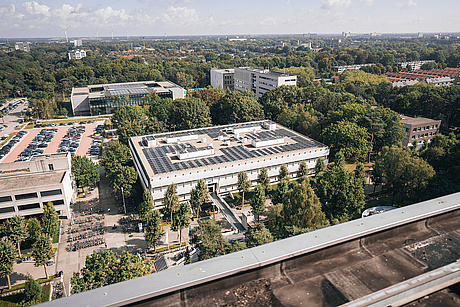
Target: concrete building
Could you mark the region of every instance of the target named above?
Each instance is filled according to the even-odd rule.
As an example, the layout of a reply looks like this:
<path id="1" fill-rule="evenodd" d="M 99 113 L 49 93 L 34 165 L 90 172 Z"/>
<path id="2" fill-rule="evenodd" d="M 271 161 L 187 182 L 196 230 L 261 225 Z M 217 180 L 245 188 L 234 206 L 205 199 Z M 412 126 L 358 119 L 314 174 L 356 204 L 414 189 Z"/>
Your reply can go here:
<path id="1" fill-rule="evenodd" d="M 75 39 L 73 42 L 75 47 L 83 46 L 82 45 L 82 39 Z"/>
<path id="2" fill-rule="evenodd" d="M 234 69 L 234 89 L 241 92 L 246 91 L 250 91 L 255 93 L 257 97 L 261 97 L 264 93 L 277 87 L 284 85 L 289 85 L 296 86 L 297 76 L 283 73 L 249 67 L 240 67 Z"/>
<path id="3" fill-rule="evenodd" d="M 28 42 L 16 42 L 15 45 L 15 50 L 20 50 L 26 52 L 30 52 L 30 43 Z"/>
<path id="4" fill-rule="evenodd" d="M 335 73 L 341 74 L 346 70 L 358 70 L 363 67 L 375 65 L 374 63 L 371 63 L 367 64 L 357 64 L 351 65 L 333 66 L 332 68 Z"/>
<path id="5" fill-rule="evenodd" d="M 173 99 L 184 98 L 186 95 L 186 90 L 170 81 L 163 81 L 159 82 L 151 81 L 144 81 L 140 82 L 135 82 L 107 84 L 89 85 L 85 87 L 75 88 L 72 89 L 71 100 L 72 109 L 75 116 L 99 115 L 108 114 L 112 114 L 116 108 L 126 105 L 139 105 L 143 104 L 142 98 L 147 95 L 154 92 L 161 98 L 169 98 Z"/>
<path id="6" fill-rule="evenodd" d="M 278 181 L 279 170 L 282 164 L 286 165 L 291 174 L 291 178 L 295 178 L 300 162 L 305 160 L 310 174 L 312 174 L 318 158 L 324 158 L 327 164 L 329 148 L 323 144 L 268 120 L 174 132 L 132 137 L 129 142 L 130 149 L 143 189 L 151 191 L 156 209 L 160 208 L 168 185 L 176 183 L 180 201 L 189 199 L 191 190 L 195 186 L 198 179 L 205 179 L 211 192 L 224 193 L 237 190 L 238 172 L 246 171 L 249 179 L 254 185 L 261 168 L 266 166 L 270 179 L 273 183 Z"/>
<path id="7" fill-rule="evenodd" d="M 15 215 L 30 216 L 39 215 L 43 213 L 43 206 L 51 201 L 59 215 L 70 218 L 70 204 L 75 198 L 75 191 L 71 176 L 71 155 L 68 153 L 58 153 L 60 154 L 43 155 L 34 157 L 29 161 L 5 163 L 0 163 L 0 220 L 9 218 Z"/>
<path id="8" fill-rule="evenodd" d="M 75 59 L 81 59 L 86 57 L 86 51 L 82 49 L 81 50 L 77 49 L 78 50 L 73 50 L 68 52 L 67 54 L 68 56 L 68 60 Z"/>
<path id="9" fill-rule="evenodd" d="M 401 121 L 404 125 L 403 129 L 406 134 L 405 138 L 402 141 L 403 146 L 412 146 L 414 141 L 418 141 L 418 144 L 422 144 L 429 141 L 438 133 L 441 124 L 441 120 L 434 120 L 426 118 L 420 117 L 415 117 L 401 116 Z"/>
<path id="10" fill-rule="evenodd" d="M 215 88 L 219 88 L 225 91 L 233 91 L 234 89 L 234 69 L 212 69 L 210 72 L 210 77 L 211 85 Z"/>
<path id="11" fill-rule="evenodd" d="M 404 68 L 405 68 L 409 65 L 410 66 L 412 71 L 415 70 L 420 70 L 422 65 L 431 62 L 435 62 L 435 60 L 421 60 L 423 61 L 419 61 L 401 62 L 397 64 Z"/>

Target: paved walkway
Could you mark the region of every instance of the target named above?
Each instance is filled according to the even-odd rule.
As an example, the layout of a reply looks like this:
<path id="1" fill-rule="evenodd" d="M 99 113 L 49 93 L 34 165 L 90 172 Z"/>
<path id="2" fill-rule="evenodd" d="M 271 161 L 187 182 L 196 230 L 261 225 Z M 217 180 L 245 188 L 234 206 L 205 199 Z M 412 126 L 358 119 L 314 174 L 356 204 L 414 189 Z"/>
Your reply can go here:
<path id="1" fill-rule="evenodd" d="M 245 227 L 243 226 L 240 218 L 233 211 L 225 201 L 215 193 L 210 193 L 210 197 L 213 203 L 217 206 L 219 210 L 231 225 L 233 229 L 239 232 L 243 232 L 246 231 Z"/>

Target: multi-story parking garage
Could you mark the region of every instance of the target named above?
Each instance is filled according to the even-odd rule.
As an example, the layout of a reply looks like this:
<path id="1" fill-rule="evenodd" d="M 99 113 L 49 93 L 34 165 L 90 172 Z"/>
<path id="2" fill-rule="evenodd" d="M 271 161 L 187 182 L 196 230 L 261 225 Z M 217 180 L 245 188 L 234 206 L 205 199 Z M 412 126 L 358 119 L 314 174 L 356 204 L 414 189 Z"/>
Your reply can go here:
<path id="1" fill-rule="evenodd" d="M 221 193 L 237 190 L 238 173 L 246 170 L 249 180 L 255 183 L 261 168 L 266 166 L 271 182 L 276 182 L 281 165 L 285 164 L 290 172 L 293 179 L 301 161 L 305 161 L 310 172 L 312 174 L 318 158 L 323 158 L 327 161 L 329 151 L 328 147 L 308 137 L 286 128 L 271 121 L 260 121 L 150 135 L 132 137 L 129 142 L 131 153 L 143 187 L 151 191 L 156 208 L 161 207 L 163 198 L 168 185 L 176 183 L 180 200 L 189 199 L 191 190 L 195 185 L 198 179 L 205 179 L 211 191 Z"/>

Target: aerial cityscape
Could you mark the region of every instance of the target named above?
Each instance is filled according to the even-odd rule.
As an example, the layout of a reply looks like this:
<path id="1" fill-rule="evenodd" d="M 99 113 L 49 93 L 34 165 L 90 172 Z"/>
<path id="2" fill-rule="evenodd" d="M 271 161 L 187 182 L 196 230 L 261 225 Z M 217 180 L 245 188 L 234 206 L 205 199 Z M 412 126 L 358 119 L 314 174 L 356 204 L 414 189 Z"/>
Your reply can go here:
<path id="1" fill-rule="evenodd" d="M 78 2 L 40 1 L 3 1 L 0 5 L 1 24 L 0 33 L 0 306 L 30 306 L 302 306 L 458 306 L 460 299 L 460 32 L 458 27 L 459 1 L 377 0 L 239 1 L 218 3 L 209 1 L 83 1 Z"/>

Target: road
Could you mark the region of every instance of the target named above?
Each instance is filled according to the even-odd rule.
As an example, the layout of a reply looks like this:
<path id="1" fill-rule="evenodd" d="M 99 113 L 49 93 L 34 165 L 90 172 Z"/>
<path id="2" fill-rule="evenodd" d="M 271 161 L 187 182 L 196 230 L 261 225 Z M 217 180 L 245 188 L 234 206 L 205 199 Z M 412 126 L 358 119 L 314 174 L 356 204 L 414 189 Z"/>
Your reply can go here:
<path id="1" fill-rule="evenodd" d="M 0 124 L 6 124 L 7 126 L 4 130 L 0 132 L 0 135 L 3 136 L 4 134 L 8 134 L 12 133 L 17 125 L 19 125 L 19 120 L 21 117 L 21 111 L 26 109 L 28 107 L 23 103 L 17 107 L 17 108 L 7 115 L 0 119 Z"/>

